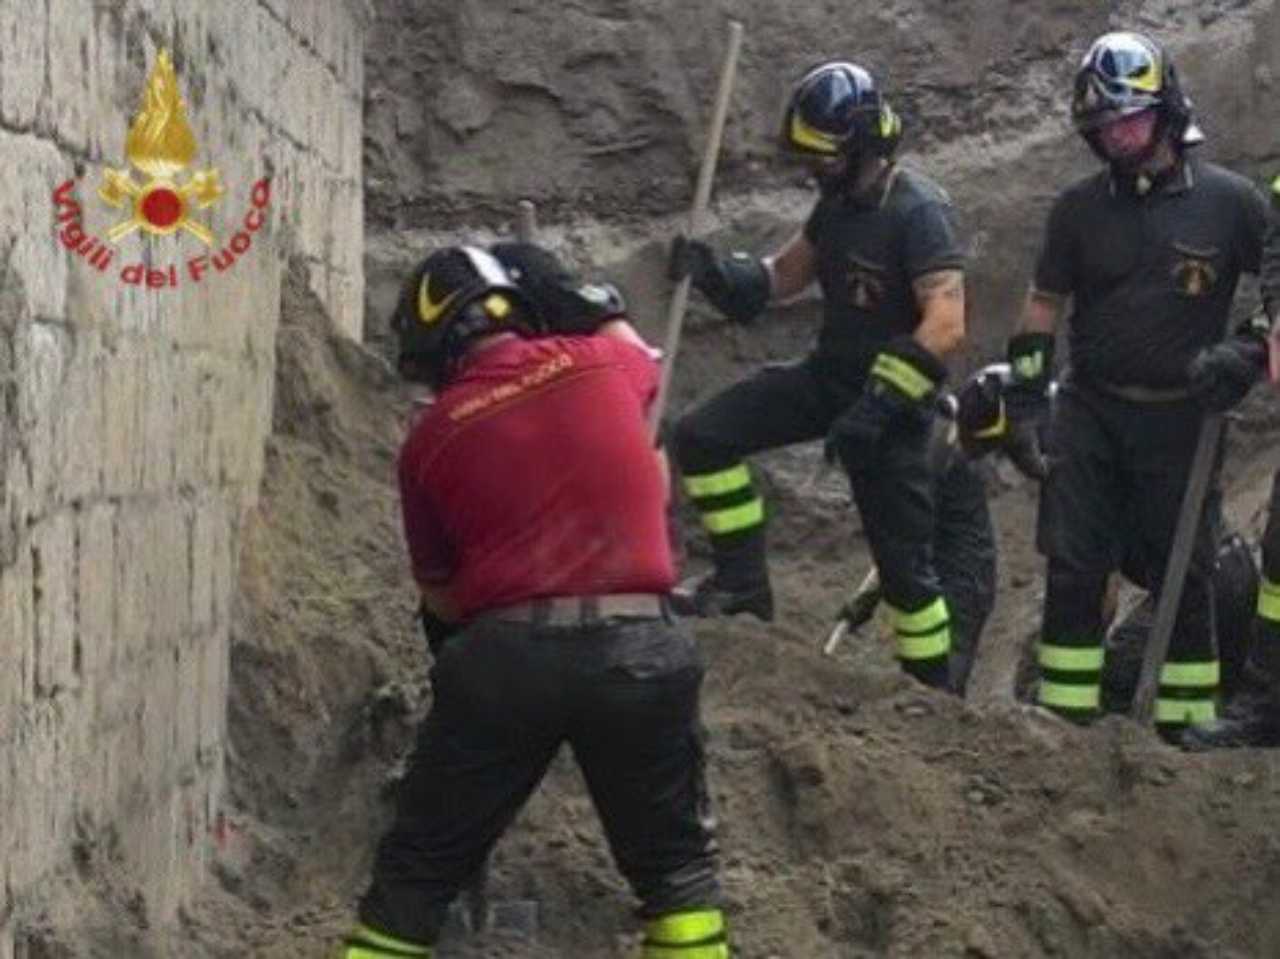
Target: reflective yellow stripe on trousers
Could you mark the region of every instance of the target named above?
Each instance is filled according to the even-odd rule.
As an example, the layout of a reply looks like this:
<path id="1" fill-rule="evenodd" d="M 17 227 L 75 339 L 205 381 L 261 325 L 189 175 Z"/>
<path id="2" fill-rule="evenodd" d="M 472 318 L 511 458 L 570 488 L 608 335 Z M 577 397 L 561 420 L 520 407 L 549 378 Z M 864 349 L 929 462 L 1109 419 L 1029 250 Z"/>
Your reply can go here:
<path id="1" fill-rule="evenodd" d="M 1259 617 L 1272 623 L 1280 624 L 1280 585 L 1263 577 L 1260 584 L 1257 605 L 1257 613 Z"/>
<path id="2" fill-rule="evenodd" d="M 343 949 L 339 954 L 340 959 L 431 959 L 433 952 L 431 947 L 408 942 L 380 932 L 361 923 L 348 939 Z"/>
<path id="3" fill-rule="evenodd" d="M 670 914 L 646 922 L 642 959 L 729 959 L 730 953 L 725 937 L 726 930 L 722 912 L 718 908 Z"/>
<path id="4" fill-rule="evenodd" d="M 896 635 L 898 657 L 905 660 L 917 660 L 934 659 L 947 655 L 951 645 L 948 608 L 944 599 L 940 596 L 919 610 L 908 613 L 890 605 L 891 619 Z"/>
<path id="5" fill-rule="evenodd" d="M 743 462 L 727 469 L 713 473 L 684 476 L 682 482 L 687 493 L 694 498 L 702 498 L 730 493 L 750 486 L 751 478 L 747 467 Z"/>

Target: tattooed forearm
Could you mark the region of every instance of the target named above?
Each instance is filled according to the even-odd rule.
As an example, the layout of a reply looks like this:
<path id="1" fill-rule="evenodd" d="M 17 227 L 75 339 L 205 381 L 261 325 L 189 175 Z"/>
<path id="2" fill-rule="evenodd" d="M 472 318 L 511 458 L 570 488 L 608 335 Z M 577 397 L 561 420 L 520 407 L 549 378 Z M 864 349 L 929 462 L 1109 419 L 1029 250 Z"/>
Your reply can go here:
<path id="1" fill-rule="evenodd" d="M 965 334 L 965 311 L 964 276 L 961 270 L 939 270 L 918 277 L 913 285 L 921 316 L 913 337 L 924 347 L 940 357 L 947 355 L 962 342 Z"/>

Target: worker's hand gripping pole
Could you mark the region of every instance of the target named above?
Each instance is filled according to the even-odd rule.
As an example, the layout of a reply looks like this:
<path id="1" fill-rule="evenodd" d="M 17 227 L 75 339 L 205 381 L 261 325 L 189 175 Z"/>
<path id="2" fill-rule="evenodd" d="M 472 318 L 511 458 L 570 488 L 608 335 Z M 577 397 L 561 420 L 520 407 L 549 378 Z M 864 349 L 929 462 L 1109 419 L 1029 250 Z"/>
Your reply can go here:
<path id="1" fill-rule="evenodd" d="M 698 233 L 709 202 L 712 183 L 727 113 L 743 31 L 742 23 L 731 22 L 728 48 L 722 66 L 711 125 L 708 131 L 686 234 L 692 238 Z M 691 284 L 691 278 L 686 276 L 677 283 L 669 306 L 666 337 L 663 347 L 663 361 L 658 393 L 650 412 L 650 431 L 655 440 L 665 410 Z"/>

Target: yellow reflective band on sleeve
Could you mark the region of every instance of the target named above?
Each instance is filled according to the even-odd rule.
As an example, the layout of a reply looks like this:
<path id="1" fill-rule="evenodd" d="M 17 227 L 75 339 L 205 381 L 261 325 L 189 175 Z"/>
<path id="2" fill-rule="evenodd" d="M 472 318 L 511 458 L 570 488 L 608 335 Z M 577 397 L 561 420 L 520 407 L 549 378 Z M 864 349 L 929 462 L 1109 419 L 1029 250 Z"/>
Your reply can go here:
<path id="1" fill-rule="evenodd" d="M 672 946 L 693 943 L 701 943 L 726 932 L 723 914 L 720 909 L 706 909 L 664 915 L 645 922 L 645 937 L 659 945 Z"/>
<path id="2" fill-rule="evenodd" d="M 834 155 L 839 152 L 839 145 L 837 139 L 821 132 L 805 123 L 797 114 L 792 113 L 789 131 L 789 138 L 792 144 L 816 152 Z"/>
<path id="3" fill-rule="evenodd" d="M 1102 670 L 1104 661 L 1104 648 L 1100 645 L 1093 647 L 1069 647 L 1041 644 L 1038 653 L 1038 660 L 1041 667 L 1055 670 L 1077 672 L 1093 672 Z"/>
<path id="4" fill-rule="evenodd" d="M 412 943 L 381 933 L 363 924 L 359 924 L 353 933 L 348 937 L 341 955 L 341 959 L 405 959 L 405 957 L 421 957 L 428 959 L 434 954 L 431 947 Z"/>
<path id="5" fill-rule="evenodd" d="M 946 625 L 949 620 L 947 605 L 943 597 L 939 596 L 933 601 L 919 610 L 909 613 L 887 604 L 891 612 L 893 627 L 899 634 L 923 634 L 928 633 L 941 626 Z"/>
<path id="6" fill-rule="evenodd" d="M 914 661 L 939 658 L 947 655 L 951 646 L 950 630 L 945 624 L 935 633 L 923 636 L 910 636 L 898 634 L 896 640 L 897 654 L 900 659 Z"/>
<path id="7" fill-rule="evenodd" d="M 1052 708 L 1073 709 L 1081 710 L 1090 709 L 1098 709 L 1100 704 L 1100 685 L 1066 684 L 1047 681 L 1041 681 L 1038 693 L 1039 704 Z"/>
<path id="8" fill-rule="evenodd" d="M 741 463 L 720 472 L 697 475 L 687 475 L 683 477 L 683 484 L 686 491 L 691 497 L 698 498 L 725 494 L 749 487 L 751 483 L 750 474 L 746 465 Z"/>
<path id="9" fill-rule="evenodd" d="M 1257 604 L 1257 613 L 1260 618 L 1275 623 L 1280 623 L 1280 585 L 1263 578 L 1260 585 Z"/>
<path id="10" fill-rule="evenodd" d="M 725 534 L 739 531 L 761 525 L 764 519 L 763 501 L 758 498 L 739 506 L 717 511 L 710 511 L 702 514 L 703 525 L 711 534 Z"/>
<path id="11" fill-rule="evenodd" d="M 1189 663 L 1165 662 L 1160 670 L 1159 685 L 1169 687 L 1212 688 L 1218 686 L 1220 679 L 1220 666 L 1217 660 Z"/>
<path id="12" fill-rule="evenodd" d="M 1195 725 L 1213 722 L 1217 717 L 1216 702 L 1212 699 L 1180 700 L 1158 698 L 1155 707 L 1155 722 L 1163 724 L 1178 724 Z"/>
<path id="13" fill-rule="evenodd" d="M 641 955 L 641 959 L 729 959 L 730 955 L 729 946 L 725 941 L 713 944 L 677 946 L 651 943 L 645 943 Z"/>
<path id="14" fill-rule="evenodd" d="M 887 353 L 881 353 L 876 356 L 871 373 L 894 386 L 911 399 L 921 399 L 935 387 L 935 383 L 905 360 Z"/>

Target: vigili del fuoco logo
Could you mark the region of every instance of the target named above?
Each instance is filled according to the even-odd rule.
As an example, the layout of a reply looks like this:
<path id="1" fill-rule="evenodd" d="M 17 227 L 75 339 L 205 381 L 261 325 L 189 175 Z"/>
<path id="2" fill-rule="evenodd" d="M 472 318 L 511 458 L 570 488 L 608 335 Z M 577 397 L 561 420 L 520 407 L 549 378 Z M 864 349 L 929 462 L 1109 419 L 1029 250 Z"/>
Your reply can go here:
<path id="1" fill-rule="evenodd" d="M 75 195 L 77 180 L 70 179 L 60 184 L 53 192 L 58 238 L 66 248 L 103 273 L 112 269 L 120 242 L 136 232 L 158 237 L 187 233 L 207 248 L 182 262 L 157 267 L 143 261 L 122 262 L 118 275 L 120 283 L 157 289 L 176 288 L 180 282 L 199 283 L 209 274 L 227 272 L 251 248 L 254 234 L 264 226 L 270 199 L 270 179 L 265 177 L 252 184 L 249 207 L 234 233 L 224 243 L 193 213 L 212 207 L 225 195 L 216 168 L 197 169 L 184 179 L 183 172 L 192 165 L 197 149 L 195 136 L 186 118 L 186 105 L 179 92 L 175 70 L 168 52 L 161 50 L 148 79 L 141 109 L 134 117 L 124 147 L 130 166 L 106 169 L 96 194 L 107 205 L 125 216 L 108 229 L 105 240 L 88 232 L 83 224 L 82 207 Z M 142 179 L 136 179 L 130 167 L 138 171 Z"/>

